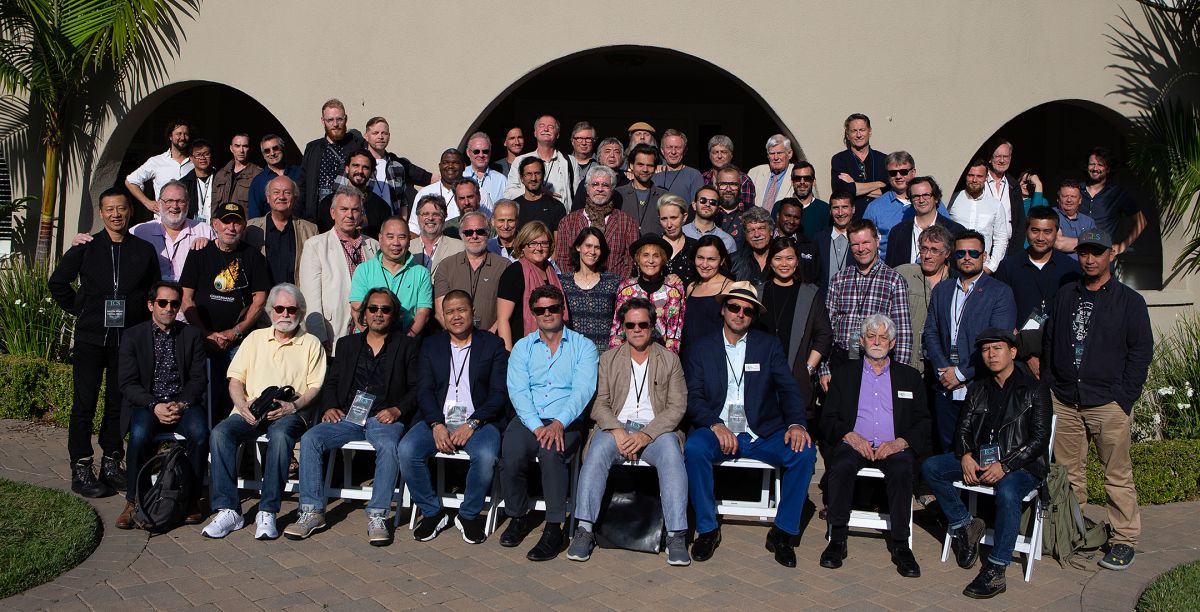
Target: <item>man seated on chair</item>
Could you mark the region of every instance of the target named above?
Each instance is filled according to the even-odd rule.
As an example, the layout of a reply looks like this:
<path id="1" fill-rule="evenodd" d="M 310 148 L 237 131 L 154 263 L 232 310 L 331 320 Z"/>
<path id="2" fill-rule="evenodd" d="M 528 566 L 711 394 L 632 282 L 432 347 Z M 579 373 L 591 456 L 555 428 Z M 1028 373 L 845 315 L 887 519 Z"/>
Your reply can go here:
<path id="1" fill-rule="evenodd" d="M 326 355 L 319 339 L 301 329 L 300 324 L 305 315 L 305 301 L 299 289 L 290 283 L 281 283 L 270 290 L 266 301 L 272 326 L 251 332 L 241 344 L 228 367 L 228 390 L 233 403 L 233 412 L 213 428 L 210 438 L 211 460 L 211 505 L 216 515 L 203 530 L 204 537 L 221 538 L 244 526 L 237 484 L 237 448 L 244 443 L 252 443 L 264 432 L 268 439 L 256 523 L 255 539 L 270 540 L 278 537 L 275 516 L 280 510 L 281 498 L 294 445 L 307 428 L 318 404 L 317 399 L 326 370 Z M 274 408 L 265 414 L 263 423 L 255 419 L 249 408 L 271 386 L 292 386 L 299 398 L 292 401 L 278 401 Z"/>
<path id="2" fill-rule="evenodd" d="M 896 330 L 893 321 L 882 313 L 864 319 L 859 340 L 865 358 L 834 367 L 824 411 L 821 416 L 822 433 L 833 448 L 827 469 L 829 544 L 821 556 L 820 566 L 832 569 L 840 568 L 847 555 L 848 526 L 857 473 L 861 468 L 874 468 L 883 471 L 891 520 L 889 549 L 898 573 L 906 577 L 920 577 L 920 568 L 909 546 L 910 528 L 908 520 L 912 505 L 913 480 L 918 458 L 928 453 L 930 420 L 922 376 L 916 369 L 890 359 L 889 354 L 895 345 Z"/>
<path id="3" fill-rule="evenodd" d="M 995 495 L 996 517 L 993 546 L 978 575 L 964 590 L 964 595 L 979 599 L 990 598 L 1005 590 L 1005 569 L 1011 560 L 1017 537 L 1023 500 L 1048 474 L 1047 453 L 1050 440 L 1053 415 L 1049 391 L 1045 384 L 1014 366 L 1018 340 L 1010 330 L 991 328 L 980 333 L 975 342 L 991 375 L 972 382 L 956 428 L 953 452 L 931 457 L 921 466 L 924 479 L 930 485 L 945 516 L 957 562 L 964 570 L 972 567 L 978 557 L 979 543 L 985 532 L 983 520 L 970 516 L 954 483 L 960 479 L 964 485 L 992 487 Z"/>
<path id="4" fill-rule="evenodd" d="M 814 467 L 816 452 L 806 427 L 805 406 L 798 383 L 792 373 L 783 348 L 776 336 L 750 327 L 765 310 L 752 285 L 744 280 L 730 284 L 717 298 L 722 306 L 723 327 L 702 337 L 685 352 L 684 370 L 688 389 L 688 418 L 694 427 L 684 444 L 689 493 L 696 520 L 696 537 L 691 554 L 698 563 L 710 559 L 721 540 L 714 489 L 713 465 L 743 457 L 783 468 L 781 488 L 774 524 L 766 537 L 766 546 L 780 565 L 795 567 L 796 559 L 792 538 L 800 534 L 800 521 Z"/>
<path id="5" fill-rule="evenodd" d="M 644 298 L 633 298 L 621 305 L 616 317 L 624 327 L 626 343 L 601 355 L 596 398 L 590 414 L 596 423 L 580 474 L 574 515 L 578 523 L 567 557 L 576 561 L 588 561 L 596 542 L 593 527 L 599 512 L 610 468 L 616 463 L 641 459 L 656 468 L 664 520 L 667 531 L 666 546 L 669 564 L 683 567 L 691 563 L 685 539 L 687 528 L 687 480 L 681 448 L 682 436 L 677 428 L 686 411 L 687 393 L 682 368 L 677 356 L 652 340 L 655 323 L 655 305 Z"/>
<path id="6" fill-rule="evenodd" d="M 508 400 L 506 381 L 508 354 L 499 336 L 474 328 L 475 315 L 472 298 L 465 290 L 453 289 L 441 299 L 441 309 L 445 328 L 423 342 L 418 361 L 417 405 L 420 413 L 398 450 L 402 472 L 414 504 L 422 517 L 413 534 L 417 541 L 431 541 L 450 522 L 431 481 L 427 459 L 438 452 L 453 454 L 462 449 L 469 458 L 463 499 L 454 522 L 468 544 L 480 544 L 486 540 L 485 518 L 481 516 L 486 496 L 490 493 L 501 440 L 499 423 L 505 416 Z"/>
<path id="7" fill-rule="evenodd" d="M 539 464 L 546 511 L 546 523 L 540 540 L 526 556 L 532 561 L 546 561 L 554 558 L 561 552 L 565 538 L 562 524 L 565 519 L 569 477 L 568 466 L 582 439 L 584 425 L 577 421 L 596 391 L 598 354 L 592 340 L 564 327 L 565 299 L 559 288 L 546 284 L 532 290 L 527 301 L 538 328 L 522 338 L 513 346 L 507 372 L 508 393 L 517 417 L 508 424 L 503 435 L 500 473 L 505 512 L 510 520 L 499 541 L 505 548 L 518 546 L 532 527 L 529 513 L 533 506 L 529 497 L 527 474 L 535 459 Z"/>
<path id="8" fill-rule="evenodd" d="M 301 437 L 299 481 L 300 508 L 298 520 L 284 530 L 287 539 L 302 540 L 325 526 L 325 506 L 324 481 L 326 455 L 350 442 L 366 441 L 375 449 L 375 466 L 371 497 L 366 506 L 367 538 L 372 546 L 385 546 L 392 540 L 386 523 L 399 471 L 397 447 L 416 408 L 415 395 L 418 342 L 398 329 L 401 318 L 399 301 L 388 288 L 377 287 L 366 291 L 358 323 L 367 331 L 339 338 L 322 389 L 322 420 Z"/>
<path id="9" fill-rule="evenodd" d="M 141 323 L 125 331 L 120 348 L 118 378 L 128 417 L 130 434 L 126 457 L 128 477 L 127 504 L 115 523 L 119 529 L 132 529 L 137 499 L 138 474 L 153 452 L 155 436 L 161 433 L 178 433 L 184 437 L 185 451 L 196 482 L 196 499 L 186 500 L 190 507 L 184 524 L 199 524 L 203 518 L 199 506 L 200 484 L 207 472 L 209 426 L 204 401 L 207 384 L 206 359 L 202 336 L 198 330 L 177 320 L 182 300 L 182 289 L 177 283 L 161 281 L 151 287 L 148 298 L 151 321 Z"/>

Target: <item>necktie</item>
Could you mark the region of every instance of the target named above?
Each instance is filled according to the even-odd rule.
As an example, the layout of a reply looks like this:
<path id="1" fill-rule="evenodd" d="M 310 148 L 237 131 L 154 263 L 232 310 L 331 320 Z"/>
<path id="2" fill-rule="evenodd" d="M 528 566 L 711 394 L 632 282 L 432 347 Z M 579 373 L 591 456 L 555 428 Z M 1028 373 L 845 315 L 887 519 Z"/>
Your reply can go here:
<path id="1" fill-rule="evenodd" d="M 779 173 L 778 175 L 772 175 L 769 179 L 768 184 L 768 188 L 764 196 L 763 202 L 763 208 L 769 211 L 772 210 L 779 187 L 782 180 L 783 173 Z"/>

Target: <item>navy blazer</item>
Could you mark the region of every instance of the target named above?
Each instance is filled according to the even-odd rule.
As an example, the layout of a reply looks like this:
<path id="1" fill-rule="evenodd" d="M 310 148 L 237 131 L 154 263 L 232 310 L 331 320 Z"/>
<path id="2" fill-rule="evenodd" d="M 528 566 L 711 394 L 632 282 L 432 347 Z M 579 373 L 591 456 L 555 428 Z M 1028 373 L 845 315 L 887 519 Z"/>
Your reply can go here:
<path id="1" fill-rule="evenodd" d="M 818 235 L 815 240 L 817 244 L 819 256 L 816 264 L 819 270 L 820 278 L 818 285 L 820 289 L 820 295 L 823 301 L 831 278 L 828 265 L 830 261 L 832 244 L 832 228 Z M 847 235 L 846 265 L 853 265 L 854 263 L 849 246 L 849 240 Z"/>
<path id="2" fill-rule="evenodd" d="M 912 235 L 914 227 L 914 218 L 907 218 L 892 228 L 889 234 L 888 248 L 885 259 L 885 264 L 893 268 L 912 262 Z M 966 228 L 940 212 L 935 219 L 935 225 L 940 226 L 948 230 L 953 238 Z"/>
<path id="3" fill-rule="evenodd" d="M 506 378 L 507 374 L 508 354 L 501 339 L 492 333 L 476 329 L 472 334 L 467 376 L 470 382 L 471 396 L 474 411 L 472 417 L 485 423 L 498 421 L 505 416 L 508 399 Z M 451 362 L 450 335 L 444 329 L 423 341 L 418 364 L 419 378 L 416 397 L 421 419 L 431 426 L 437 423 L 445 423 L 443 409 L 451 380 Z"/>
<path id="4" fill-rule="evenodd" d="M 805 413 L 806 409 L 799 386 L 789 369 L 785 351 L 775 335 L 751 328 L 746 335 L 746 365 L 758 364 L 758 371 L 745 371 L 743 385 L 745 408 L 750 429 L 760 437 L 768 437 L 783 428 L 796 424 L 807 427 Z M 728 369 L 725 348 L 725 339 L 722 327 L 695 340 L 694 346 L 684 353 L 684 372 L 688 390 L 687 409 L 688 420 L 696 427 L 709 427 L 722 421 L 720 415 L 725 403 L 728 387 Z"/>
<path id="5" fill-rule="evenodd" d="M 1012 331 L 1016 325 L 1016 305 L 1011 288 L 983 272 L 977 279 L 972 293 L 966 299 L 958 327 L 957 344 L 959 354 L 969 351 L 967 359 L 961 359 L 957 366 L 968 382 L 975 376 L 976 368 L 983 368 L 981 354 L 974 344 L 976 337 L 984 330 L 993 327 Z M 922 337 L 922 346 L 927 360 L 939 369 L 950 366 L 952 301 L 961 281 L 941 282 L 932 291 L 929 308 Z"/>

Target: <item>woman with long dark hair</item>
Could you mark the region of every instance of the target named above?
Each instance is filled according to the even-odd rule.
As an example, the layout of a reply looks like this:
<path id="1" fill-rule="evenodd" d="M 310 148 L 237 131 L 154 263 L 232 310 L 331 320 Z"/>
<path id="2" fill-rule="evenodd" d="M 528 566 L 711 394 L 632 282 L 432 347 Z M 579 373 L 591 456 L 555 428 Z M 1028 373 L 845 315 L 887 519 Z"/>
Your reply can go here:
<path id="1" fill-rule="evenodd" d="M 730 257 L 723 240 L 716 235 L 706 235 L 699 239 L 692 250 L 691 256 L 694 279 L 687 288 L 684 326 L 682 338 L 682 344 L 685 349 L 691 339 L 710 330 L 720 328 L 723 324 L 720 305 L 716 298 L 733 280 L 730 270 Z"/>
<path id="2" fill-rule="evenodd" d="M 796 239 L 781 236 L 772 240 L 768 250 L 764 281 L 758 290 L 766 310 L 758 322 L 779 338 L 786 352 L 788 363 L 802 390 L 805 405 L 811 407 L 814 384 L 813 374 L 821 360 L 829 353 L 833 339 L 832 327 L 811 266 L 801 265 Z"/>
<path id="3" fill-rule="evenodd" d="M 572 315 L 571 328 L 594 342 L 598 352 L 604 352 L 608 347 L 611 322 L 615 311 L 616 294 L 622 279 L 617 275 L 604 270 L 610 250 L 602 231 L 594 227 L 587 227 L 580 231 L 573 244 L 569 255 L 571 267 L 576 272 L 559 274 L 559 278 Z"/>

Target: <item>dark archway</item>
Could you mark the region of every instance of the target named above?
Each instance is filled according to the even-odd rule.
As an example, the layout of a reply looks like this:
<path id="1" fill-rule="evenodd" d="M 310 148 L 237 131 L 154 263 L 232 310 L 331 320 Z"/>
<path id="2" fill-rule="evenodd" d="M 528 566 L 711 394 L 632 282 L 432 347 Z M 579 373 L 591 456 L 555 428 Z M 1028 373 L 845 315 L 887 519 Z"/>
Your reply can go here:
<path id="1" fill-rule="evenodd" d="M 1067 179 L 1080 180 L 1084 179 L 1088 152 L 1095 146 L 1104 146 L 1122 156 L 1129 150 L 1129 121 L 1111 109 L 1087 100 L 1060 100 L 1042 104 L 1019 114 L 1007 122 L 979 147 L 971 157 L 987 159 L 992 152 L 985 150 L 993 139 L 1002 138 L 1014 143 L 1012 171 L 1016 176 L 1027 171 L 1037 174 L 1043 182 L 1046 199 L 1053 205 L 1058 184 Z M 1162 289 L 1162 251 L 1161 232 L 1157 207 L 1137 177 L 1126 170 L 1118 169 L 1115 179 L 1131 191 L 1143 206 L 1148 225 L 1137 241 L 1121 260 L 1120 279 L 1136 289 L 1157 290 Z M 969 160 L 965 160 L 959 175 L 957 188 L 962 188 L 962 176 Z"/>
<path id="2" fill-rule="evenodd" d="M 177 117 L 192 123 L 192 139 L 203 138 L 212 144 L 215 165 L 218 169 L 230 160 L 229 143 L 233 135 L 242 132 L 249 133 L 251 141 L 251 161 L 264 165 L 258 150 L 258 139 L 269 133 L 277 134 L 287 141 L 285 160 L 288 164 L 300 164 L 301 152 L 280 121 L 264 106 L 252 97 L 237 89 L 223 84 L 204 81 L 191 81 L 167 86 L 150 95 L 137 104 L 113 132 L 103 158 L 117 168 L 116 172 L 98 176 L 92 186 L 93 195 L 115 185 L 122 185 L 126 176 L 150 157 L 161 153 L 167 148 L 163 132 L 166 123 Z M 90 211 L 82 211 L 81 227 L 91 227 Z M 148 217 L 148 212 L 138 206 L 138 215 Z"/>
<path id="3" fill-rule="evenodd" d="M 528 73 L 494 99 L 462 137 L 479 130 L 488 133 L 493 141 L 493 157 L 502 154 L 500 145 L 507 130 L 517 125 L 526 131 L 526 151 L 534 146 L 528 134 L 537 115 L 553 114 L 563 126 L 558 148 L 570 152 L 569 133 L 575 122 L 586 120 L 597 128 L 598 138 L 615 137 L 626 143 L 628 126 L 637 121 L 648 121 L 660 134 L 669 127 L 687 134 L 689 146 L 684 162 L 703 171 L 710 167 L 706 146 L 708 139 L 717 134 L 727 134 L 735 143 L 735 163 L 744 170 L 766 162 L 765 143 L 771 134 L 782 133 L 791 137 L 796 155 L 803 158 L 801 146 L 766 102 L 752 88 L 731 73 L 703 59 L 665 48 L 626 45 L 591 49 L 556 59 Z"/>

